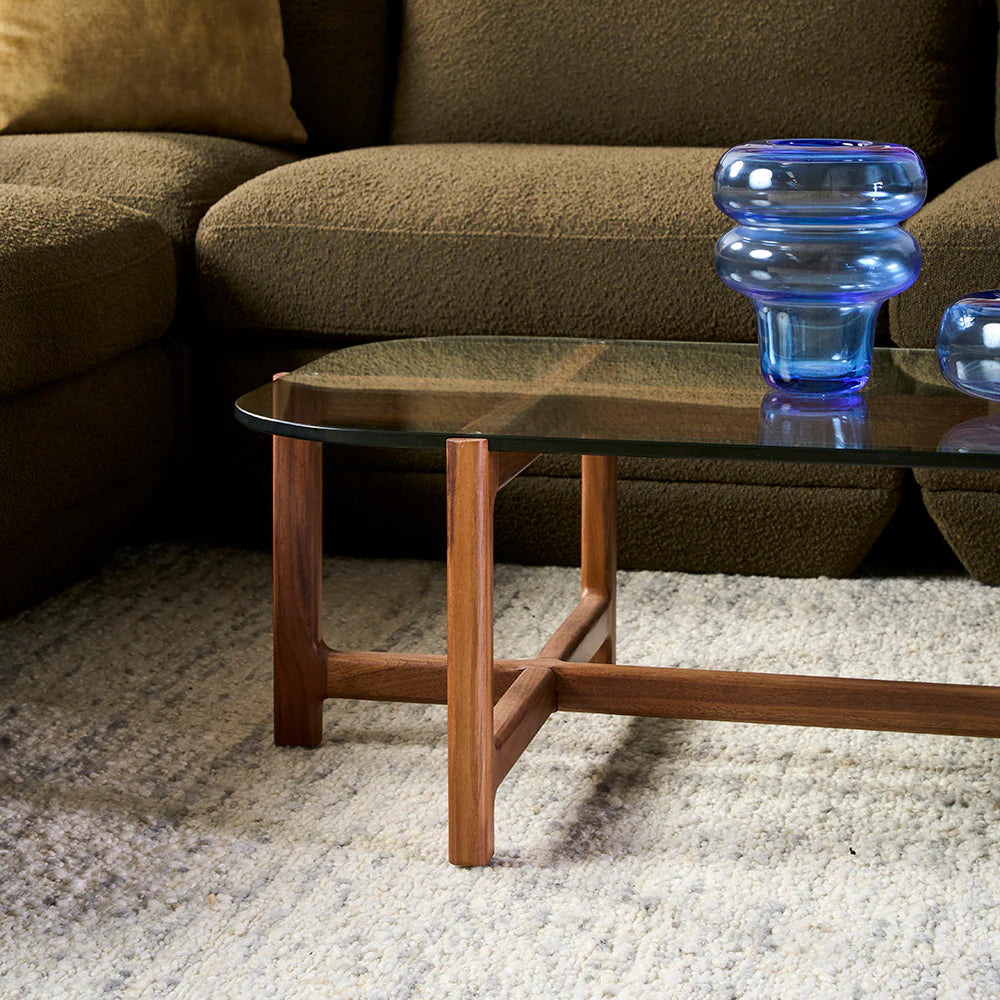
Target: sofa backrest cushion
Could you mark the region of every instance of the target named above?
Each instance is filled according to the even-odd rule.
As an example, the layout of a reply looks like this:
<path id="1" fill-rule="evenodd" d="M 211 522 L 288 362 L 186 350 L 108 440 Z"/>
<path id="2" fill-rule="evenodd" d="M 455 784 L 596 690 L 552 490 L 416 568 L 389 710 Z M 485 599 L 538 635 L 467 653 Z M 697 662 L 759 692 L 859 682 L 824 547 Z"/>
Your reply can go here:
<path id="1" fill-rule="evenodd" d="M 808 0 L 632 0 L 405 0 L 392 138 L 398 142 L 483 141 L 704 146 L 729 146 L 748 140 L 784 136 L 863 138 L 904 143 L 920 152 L 934 181 L 950 180 L 968 165 L 960 162 L 971 75 L 976 70 L 976 19 L 982 0 L 898 0 L 890 5 L 858 0 L 815 3 Z M 993 105 L 990 85 L 980 129 L 992 148 Z"/>
<path id="2" fill-rule="evenodd" d="M 398 0 L 281 0 L 286 56 L 292 78 L 292 103 L 309 136 L 308 151 L 319 153 L 378 144 L 386 140 L 398 38 Z"/>

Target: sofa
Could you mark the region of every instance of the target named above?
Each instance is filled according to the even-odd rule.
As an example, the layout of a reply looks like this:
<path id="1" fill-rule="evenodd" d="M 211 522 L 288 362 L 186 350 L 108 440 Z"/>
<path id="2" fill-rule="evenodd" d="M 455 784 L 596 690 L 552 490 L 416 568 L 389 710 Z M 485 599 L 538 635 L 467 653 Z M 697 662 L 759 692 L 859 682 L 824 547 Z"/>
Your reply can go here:
<path id="1" fill-rule="evenodd" d="M 327 351 L 377 339 L 470 333 L 752 342 L 756 326 L 749 302 L 722 286 L 712 268 L 712 245 L 730 224 L 710 200 L 712 168 L 724 148 L 756 137 L 824 135 L 901 142 L 921 153 L 929 178 L 929 201 L 907 224 L 925 253 L 922 277 L 879 316 L 879 344 L 931 347 L 944 306 L 963 293 L 1000 286 L 1000 167 L 996 143 L 997 10 L 984 0 L 909 0 L 886 9 L 866 0 L 725 2 L 651 0 L 638 4 L 472 0 L 280 0 L 205 5 L 205 53 L 170 21 L 172 0 L 156 0 L 161 50 L 184 64 L 127 78 L 93 54 L 128 50 L 149 26 L 130 22 L 81 50 L 81 36 L 109 31 L 110 17 L 72 26 L 63 61 L 87 83 L 52 96 L 52 87 L 5 99 L 3 79 L 33 83 L 44 73 L 20 49 L 0 44 L 0 400 L 4 476 L 0 483 L 0 614 L 21 608 L 84 574 L 123 539 L 181 533 L 266 545 L 269 529 L 269 442 L 232 420 L 236 396 Z M 620 566 L 811 577 L 850 575 L 879 545 L 907 560 L 948 549 L 979 581 L 1000 583 L 1000 480 L 993 474 L 776 463 L 623 460 L 620 465 Z M 327 549 L 353 555 L 441 557 L 444 547 L 442 457 L 430 453 L 325 448 Z M 565 563 L 577 560 L 578 463 L 549 455 L 499 496 L 496 551 L 500 560 Z M 151 78 L 199 100 L 177 109 L 154 87 L 141 115 L 131 95 Z M 31 32 L 0 0 L 0 43 Z M 231 103 L 258 89 L 239 114 L 217 115 L 210 102 Z M 240 72 L 218 73 L 225 60 L 238 58 Z"/>

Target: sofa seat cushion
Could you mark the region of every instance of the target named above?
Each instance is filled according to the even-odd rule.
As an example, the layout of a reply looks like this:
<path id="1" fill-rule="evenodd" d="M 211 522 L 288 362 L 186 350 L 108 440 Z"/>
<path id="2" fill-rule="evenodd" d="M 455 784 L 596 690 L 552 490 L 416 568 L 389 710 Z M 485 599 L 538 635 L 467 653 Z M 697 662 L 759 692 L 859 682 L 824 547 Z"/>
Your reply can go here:
<path id="1" fill-rule="evenodd" d="M 191 243 L 199 220 L 211 204 L 251 177 L 298 158 L 292 153 L 233 139 L 181 133 L 101 132 L 11 135 L 0 136 L 0 182 L 50 186 L 100 196 L 150 214 L 179 247 Z"/>
<path id="2" fill-rule="evenodd" d="M 921 488 L 924 505 L 950 546 L 970 575 L 984 583 L 1000 586 L 1000 472 L 951 469 L 917 469 L 914 476 Z"/>
<path id="3" fill-rule="evenodd" d="M 97 368 L 0 401 L 0 469 L 0 582 L 0 616 L 9 613 L 86 574 L 116 545 L 121 543 L 163 483 L 175 445 L 176 404 L 173 365 L 161 341 L 140 346 Z"/>
<path id="4" fill-rule="evenodd" d="M 228 326 L 317 332 L 325 335 L 407 336 L 451 334 L 509 334 L 663 339 L 748 340 L 756 335 L 752 310 L 747 300 L 723 287 L 713 271 L 713 243 L 730 224 L 711 202 L 711 176 L 721 150 L 468 144 L 374 147 L 327 155 L 285 166 L 255 179 L 228 195 L 204 217 L 196 245 L 204 301 L 212 319 Z"/>
<path id="5" fill-rule="evenodd" d="M 145 213 L 95 197 L 66 191 L 16 184 L 0 185 L 0 399 L 97 367 L 143 342 L 159 337 L 170 324 L 175 304 L 176 274 L 171 242 L 157 223 Z"/>
<path id="6" fill-rule="evenodd" d="M 950 546 L 970 575 L 984 583 L 1000 586 L 1000 472 L 935 469 L 915 469 L 916 480 L 920 484 L 924 505 Z"/>
<path id="7" fill-rule="evenodd" d="M 919 278 L 910 289 L 890 301 L 890 335 L 895 342 L 906 347 L 934 347 L 944 309 L 959 297 L 982 290 L 1000 288 L 1000 185 L 1000 160 L 994 160 L 975 170 L 930 201 L 905 224 L 919 244 L 924 258 Z"/>

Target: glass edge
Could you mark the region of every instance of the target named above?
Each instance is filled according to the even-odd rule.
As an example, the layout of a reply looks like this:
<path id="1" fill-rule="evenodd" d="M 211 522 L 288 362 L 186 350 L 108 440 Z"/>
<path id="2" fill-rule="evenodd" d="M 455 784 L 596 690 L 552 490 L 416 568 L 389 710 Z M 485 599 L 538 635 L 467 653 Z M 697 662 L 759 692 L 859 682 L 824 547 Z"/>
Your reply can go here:
<path id="1" fill-rule="evenodd" d="M 500 452 L 535 452 L 541 454 L 597 455 L 645 458 L 689 458 L 776 461 L 780 462 L 913 468 L 950 468 L 972 470 L 1000 470 L 1000 455 L 956 453 L 926 450 L 821 448 L 813 446 L 769 446 L 729 443 L 662 442 L 652 445 L 648 442 L 593 439 L 537 438 L 450 432 L 384 431 L 302 425 L 280 421 L 246 411 L 236 404 L 236 417 L 245 427 L 262 433 L 324 443 L 368 447 L 413 448 L 421 450 L 443 450 L 450 438 L 487 439 L 492 450 Z"/>

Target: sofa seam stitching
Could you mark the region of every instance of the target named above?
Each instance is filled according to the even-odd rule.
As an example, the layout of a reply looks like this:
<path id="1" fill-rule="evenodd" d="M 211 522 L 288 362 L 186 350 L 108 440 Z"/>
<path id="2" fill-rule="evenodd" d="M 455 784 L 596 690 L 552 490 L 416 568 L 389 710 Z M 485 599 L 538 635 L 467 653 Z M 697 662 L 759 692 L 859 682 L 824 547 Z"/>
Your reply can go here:
<path id="1" fill-rule="evenodd" d="M 217 198 L 205 198 L 192 201 L 179 201 L 171 198 L 167 191 L 161 195 L 139 194 L 127 192 L 115 192 L 103 191 L 99 193 L 83 192 L 77 192 L 108 201 L 163 204 L 183 208 L 196 208 L 206 206 L 211 207 L 218 203 L 226 194 L 221 195 Z"/>
<path id="2" fill-rule="evenodd" d="M 353 227 L 305 224 L 299 223 L 257 223 L 232 225 L 222 224 L 211 224 L 200 227 L 204 232 L 215 231 L 237 231 L 263 229 L 301 229 L 374 235 L 450 236 L 467 237 L 500 237 L 525 239 L 612 240 L 660 241 L 681 239 L 690 240 L 717 240 L 717 234 L 679 234 L 645 235 L 629 233 L 617 235 L 549 233 L 537 232 L 520 233 L 501 230 L 485 231 L 424 230 Z"/>

